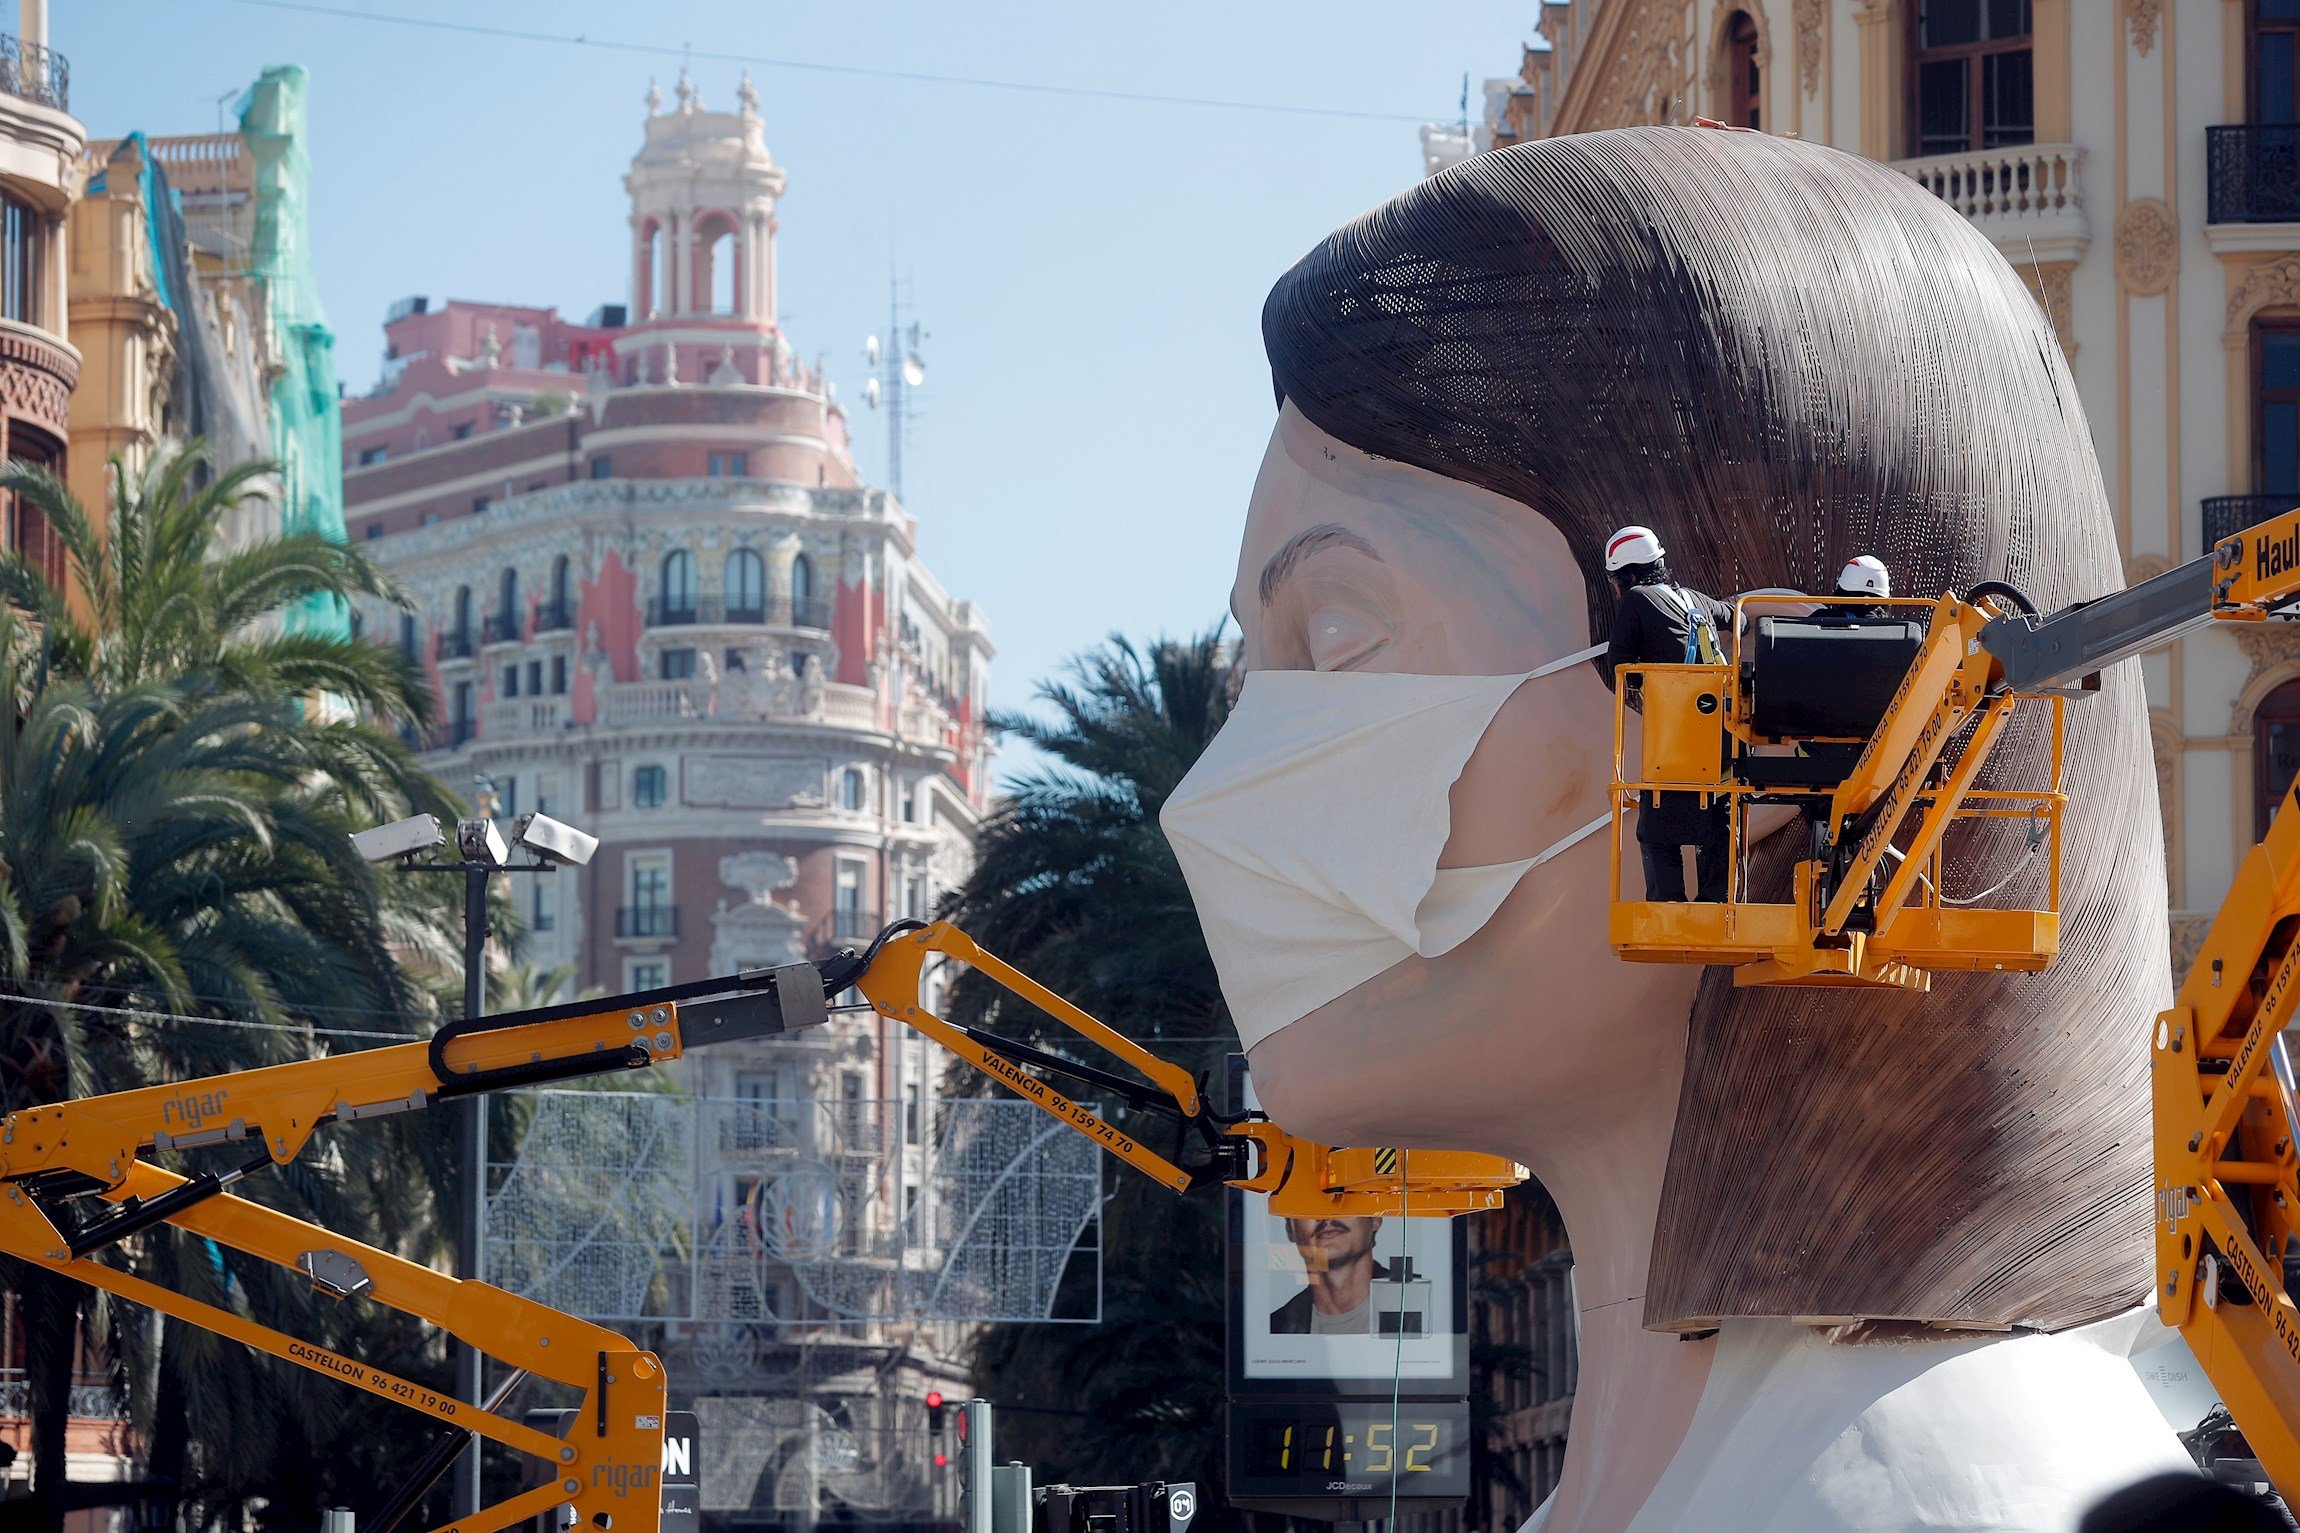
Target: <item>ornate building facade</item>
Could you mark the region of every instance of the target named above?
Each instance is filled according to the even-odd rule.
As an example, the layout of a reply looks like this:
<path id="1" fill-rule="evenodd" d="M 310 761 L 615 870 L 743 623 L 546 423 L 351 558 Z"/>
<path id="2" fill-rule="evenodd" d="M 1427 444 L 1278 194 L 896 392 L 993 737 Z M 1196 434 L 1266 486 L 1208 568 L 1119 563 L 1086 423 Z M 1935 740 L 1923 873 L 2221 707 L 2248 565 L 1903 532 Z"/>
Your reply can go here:
<path id="1" fill-rule="evenodd" d="M 68 339 L 66 215 L 80 187 L 86 131 L 69 113 L 67 63 L 47 46 L 47 0 L 23 0 L 19 34 L 0 37 L 0 455 L 67 471 L 72 392 L 80 371 L 80 356 Z M 36 509 L 11 502 L 0 516 L 0 545 L 18 550 L 62 580 L 63 550 Z"/>
<path id="2" fill-rule="evenodd" d="M 415 610 L 369 602 L 355 619 L 369 639 L 398 646 L 430 674 L 443 712 L 424 759 L 455 792 L 489 791 L 502 818 L 539 809 L 600 837 L 589 867 L 515 882 L 535 965 L 570 969 L 572 989 L 620 992 L 819 956 L 903 916 L 925 916 L 968 867 L 987 792 L 983 710 L 992 651 L 981 612 L 946 592 L 919 559 L 912 513 L 857 475 L 845 417 L 820 369 L 803 363 L 776 317 L 777 205 L 784 186 L 747 79 L 736 112 L 709 112 L 683 75 L 670 111 L 650 92 L 643 143 L 628 172 L 630 299 L 573 324 L 551 309 L 406 299 L 388 316 L 382 381 L 346 406 L 343 445 L 348 535 L 404 584 Z M 756 1104 L 761 1121 L 835 1110 L 884 1126 L 868 1151 L 889 1161 L 864 1206 L 840 1211 L 862 1231 L 933 1219 L 928 1132 L 942 1062 L 927 1042 L 865 1013 L 787 1043 L 715 1050 L 685 1063 L 697 1096 Z M 819 1325 L 776 1304 L 760 1325 L 665 1336 L 676 1377 L 808 1399 L 846 1432 L 923 1433 L 925 1387 L 956 1388 L 949 1327 Z M 924 1514 L 925 1507 L 849 1507 L 875 1517 Z M 735 1184 L 730 1209 L 756 1200 Z"/>
<path id="3" fill-rule="evenodd" d="M 2254 519 L 2300 504 L 2300 187 L 2289 171 L 2300 136 L 2300 10 L 2265 0 L 2002 0 L 1951 6 L 1904 0 L 1549 0 L 1532 8 L 1543 45 L 1525 50 L 1516 76 L 1488 82 L 1475 147 L 1612 126 L 1713 118 L 1833 144 L 1893 164 L 1957 207 L 1997 244 L 2045 305 L 2069 355 L 2097 447 L 2132 581 L 2196 556 Z M 2273 632 L 2200 632 L 2145 658 L 2167 850 L 2175 962 L 2184 966 L 2241 859 L 2300 768 L 2300 639 L 2281 626 Z M 1434 169 L 1455 149 L 1440 132 L 1423 143 Z"/>

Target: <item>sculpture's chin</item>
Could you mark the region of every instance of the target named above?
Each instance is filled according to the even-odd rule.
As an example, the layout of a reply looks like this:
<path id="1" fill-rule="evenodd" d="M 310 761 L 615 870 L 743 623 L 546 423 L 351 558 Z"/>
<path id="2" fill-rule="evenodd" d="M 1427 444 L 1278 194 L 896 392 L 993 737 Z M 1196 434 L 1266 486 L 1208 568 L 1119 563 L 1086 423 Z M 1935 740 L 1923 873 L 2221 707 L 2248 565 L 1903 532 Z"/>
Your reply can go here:
<path id="1" fill-rule="evenodd" d="M 1252 1075 L 1261 1106 L 1290 1132 L 1337 1144 L 1395 1144 L 1508 1154 L 1531 1165 L 1551 1132 L 1580 1133 L 1590 1114 L 1616 1110 L 1621 1093 L 1651 1090 L 1657 1078 L 1682 1068 L 1684 1028 L 1701 971 L 1690 967 L 1623 964 L 1607 945 L 1606 871 L 1600 842 L 1590 844 L 1522 882 L 1488 924 L 1458 948 L 1437 958 L 1409 958 L 1272 1034 L 1249 1052 Z"/>

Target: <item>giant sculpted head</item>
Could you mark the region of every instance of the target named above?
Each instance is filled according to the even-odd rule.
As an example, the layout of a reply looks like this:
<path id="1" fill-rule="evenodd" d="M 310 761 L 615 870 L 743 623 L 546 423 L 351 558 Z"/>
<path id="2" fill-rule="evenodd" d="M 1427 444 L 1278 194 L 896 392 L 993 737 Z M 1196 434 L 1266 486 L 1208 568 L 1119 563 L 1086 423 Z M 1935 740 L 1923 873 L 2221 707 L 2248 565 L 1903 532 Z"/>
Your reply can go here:
<path id="1" fill-rule="evenodd" d="M 1601 543 L 1626 521 L 1656 528 L 1678 579 L 1721 596 L 1767 586 L 1822 591 L 1851 554 L 1879 555 L 1907 594 L 2009 579 L 2047 608 L 2121 585 L 2110 512 L 2068 366 L 2044 313 L 1986 238 L 1905 176 L 1857 156 L 1759 134 L 1656 127 L 1544 140 L 1474 157 L 1334 232 L 1278 282 L 1263 318 L 1281 412 L 1250 505 L 1232 595 L 1248 674 L 1238 716 L 1291 708 L 1325 760 L 1268 819 L 1326 816 L 1324 843 L 1290 862 L 1279 831 L 1255 878 L 1317 886 L 1332 920 L 1289 936 L 1273 899 L 1227 897 L 1192 839 L 1190 788 L 1169 813 L 1267 1108 L 1290 1129 L 1334 1142 L 1485 1149 L 1525 1161 L 1559 1200 L 1578 1257 L 1582 1307 L 1669 1343 L 1742 1319 L 1920 1324 L 1930 1334 L 2065 1329 L 2136 1305 L 2148 1289 L 2146 1024 L 2167 999 L 2162 865 L 2144 701 L 2132 666 L 2069 712 L 2063 951 L 2041 976 L 1939 976 L 1931 992 L 1734 989 L 1726 972 L 1620 963 L 1606 945 L 1607 835 L 1570 839 L 1607 809 L 1613 698 L 1594 664 L 1513 681 L 1605 638 L 1613 615 Z M 1955 848 L 1950 883 L 1977 891 L 2018 854 L 2014 835 Z M 1429 678 L 1495 678 L 1481 717 L 1451 724 Z M 1314 961 L 1292 982 L 1254 956 L 1300 938 Z M 1654 1366 L 1685 1372 L 1686 1346 Z"/>

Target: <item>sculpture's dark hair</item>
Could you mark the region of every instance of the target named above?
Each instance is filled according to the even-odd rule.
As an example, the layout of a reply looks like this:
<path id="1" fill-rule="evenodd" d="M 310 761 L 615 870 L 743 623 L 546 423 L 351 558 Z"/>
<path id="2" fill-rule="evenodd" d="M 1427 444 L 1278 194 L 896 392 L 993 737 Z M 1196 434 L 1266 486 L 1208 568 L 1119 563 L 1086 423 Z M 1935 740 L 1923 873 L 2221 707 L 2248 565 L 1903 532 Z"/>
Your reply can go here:
<path id="1" fill-rule="evenodd" d="M 1851 554 L 1879 555 L 1905 594 L 2010 579 L 2048 609 L 2122 584 L 2109 507 L 2068 366 L 2047 320 L 2016 272 L 1974 227 L 1898 172 L 1850 154 L 1766 135 L 1652 127 L 1517 144 L 1461 163 L 1338 230 L 1279 281 L 1262 321 L 1277 388 L 1314 425 L 1356 447 L 1499 492 L 1554 522 L 1583 566 L 1592 638 L 1604 637 L 1616 598 L 1602 567 L 1603 538 L 1625 520 L 1654 526 L 1680 579 L 1720 595 L 1770 585 L 1824 591 Z M 1696 1004 L 1646 1307 L 1647 1324 L 1691 1329 L 1741 1314 L 2056 1328 L 2137 1302 L 2147 1290 L 2150 1189 L 2146 1046 L 2151 1016 L 2168 1001 L 2163 865 L 2144 700 L 2132 665 L 2069 711 L 2062 956 L 2047 974 L 1943 976 L 1930 993 L 1733 988 L 1722 969 L 1707 974 Z M 1955 844 L 1946 881 L 1958 893 L 1990 884 L 2019 858 L 2017 826 Z M 2000 750 L 1995 780 L 2037 781 L 2048 745 L 2032 730 Z"/>

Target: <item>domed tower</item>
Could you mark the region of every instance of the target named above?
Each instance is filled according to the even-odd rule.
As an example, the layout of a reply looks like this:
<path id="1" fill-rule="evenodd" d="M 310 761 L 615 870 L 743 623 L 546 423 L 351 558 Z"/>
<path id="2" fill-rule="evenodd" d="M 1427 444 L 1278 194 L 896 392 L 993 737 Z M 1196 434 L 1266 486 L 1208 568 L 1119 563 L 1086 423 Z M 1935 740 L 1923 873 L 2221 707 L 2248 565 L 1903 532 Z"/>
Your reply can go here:
<path id="1" fill-rule="evenodd" d="M 649 87 L 645 141 L 624 181 L 631 198 L 632 274 L 630 330 L 616 345 L 625 383 L 739 381 L 711 375 L 730 365 L 743 382 L 769 384 L 785 381 L 790 356 L 776 329 L 775 209 L 786 178 L 766 149 L 757 93 L 745 74 L 734 113 L 708 112 L 684 70 L 677 83 L 675 109 L 665 114 L 659 92 Z"/>

